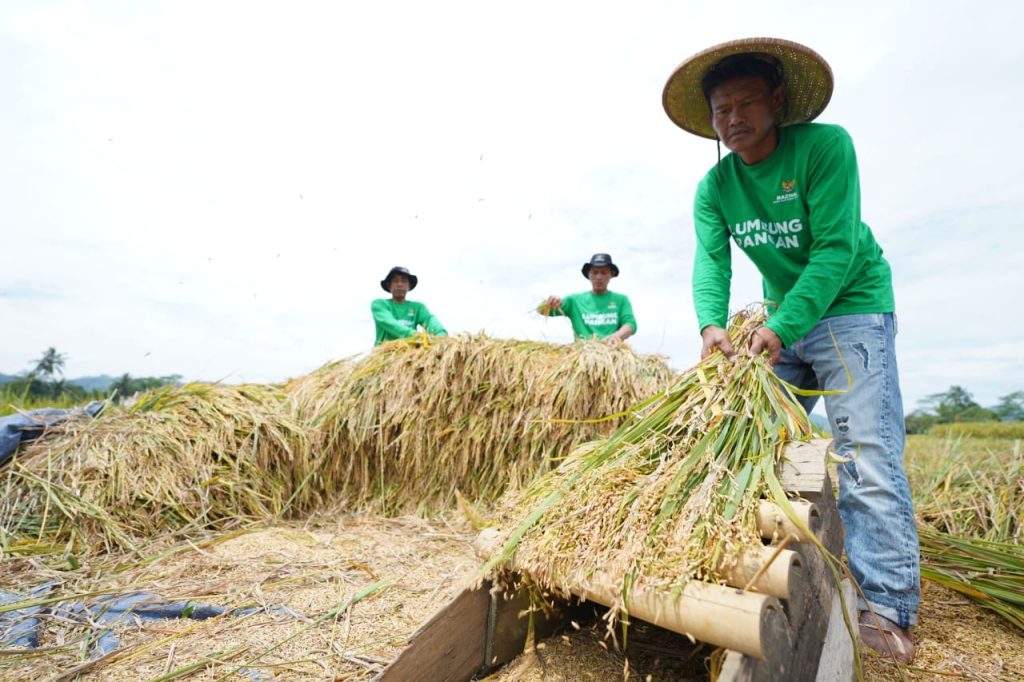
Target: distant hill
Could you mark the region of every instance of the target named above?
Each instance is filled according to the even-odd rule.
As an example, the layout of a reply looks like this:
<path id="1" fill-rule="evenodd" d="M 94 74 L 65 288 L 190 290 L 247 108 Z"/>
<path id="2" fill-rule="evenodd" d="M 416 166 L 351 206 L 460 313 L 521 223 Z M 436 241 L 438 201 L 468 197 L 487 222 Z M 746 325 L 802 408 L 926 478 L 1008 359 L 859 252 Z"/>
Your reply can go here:
<path id="1" fill-rule="evenodd" d="M 76 378 L 67 380 L 66 383 L 78 386 L 89 392 L 97 391 L 104 392 L 108 391 L 117 379 L 105 374 L 103 375 Z"/>
<path id="2" fill-rule="evenodd" d="M 17 376 L 0 373 L 0 384 L 5 384 L 10 382 L 18 378 Z"/>

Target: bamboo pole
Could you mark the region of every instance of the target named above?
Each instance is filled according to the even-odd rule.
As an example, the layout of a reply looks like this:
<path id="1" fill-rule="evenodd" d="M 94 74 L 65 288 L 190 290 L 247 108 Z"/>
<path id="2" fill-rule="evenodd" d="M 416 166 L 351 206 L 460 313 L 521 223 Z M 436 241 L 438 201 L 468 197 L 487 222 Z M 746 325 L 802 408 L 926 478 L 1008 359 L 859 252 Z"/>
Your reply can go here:
<path id="1" fill-rule="evenodd" d="M 789 599 L 795 587 L 794 583 L 802 565 L 799 554 L 789 549 L 778 550 L 773 547 L 754 546 L 744 548 L 737 554 L 724 560 L 719 564 L 718 575 L 729 586 L 751 590 L 783 599 Z"/>
<path id="2" fill-rule="evenodd" d="M 677 597 L 668 592 L 648 587 L 634 587 L 627 597 L 626 608 L 631 616 L 714 645 L 729 648 L 764 660 L 789 630 L 779 599 L 773 594 L 788 595 L 790 588 L 790 571 L 792 566 L 799 566 L 799 557 L 791 550 L 783 550 L 753 586 L 765 593 L 760 593 L 691 580 Z M 614 586 L 609 576 L 600 571 L 569 588 L 568 592 L 577 597 L 611 607 L 621 600 L 621 587 Z M 751 547 L 738 556 L 729 572 L 730 579 L 742 585 L 750 580 L 774 552 L 770 547 L 763 552 Z M 481 532 L 473 543 L 479 556 L 486 558 L 499 550 L 500 532 L 494 527 Z M 514 556 L 509 563 L 510 570 L 517 570 Z"/>
<path id="3" fill-rule="evenodd" d="M 757 510 L 757 524 L 762 537 L 770 540 L 781 541 L 790 536 L 794 536 L 796 542 L 809 542 L 810 538 L 788 517 L 781 507 L 765 500 L 761 500 Z M 802 500 L 789 500 L 804 527 L 810 529 L 812 520 L 816 519 L 819 513 L 812 503 Z"/>
<path id="4" fill-rule="evenodd" d="M 677 597 L 657 589 L 636 587 L 629 593 L 626 605 L 629 615 L 669 630 L 713 645 L 738 651 L 762 659 L 778 653 L 774 642 L 782 639 L 775 635 L 788 633 L 788 626 L 780 601 L 772 596 L 691 580 Z M 610 585 L 608 576 L 596 572 L 592 577 L 570 590 L 577 597 L 611 607 L 620 601 L 620 588 Z"/>

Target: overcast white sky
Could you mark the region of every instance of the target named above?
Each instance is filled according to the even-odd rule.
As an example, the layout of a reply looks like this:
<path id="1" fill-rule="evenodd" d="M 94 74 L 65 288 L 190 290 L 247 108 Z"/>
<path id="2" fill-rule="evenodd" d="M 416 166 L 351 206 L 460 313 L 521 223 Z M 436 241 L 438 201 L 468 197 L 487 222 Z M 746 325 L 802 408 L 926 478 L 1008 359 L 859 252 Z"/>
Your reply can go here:
<path id="1" fill-rule="evenodd" d="M 1024 385 L 1023 267 L 1024 43 L 1019 34 L 1024 12 L 1009 2 L 557 2 L 215 2 L 5 2 L 0 12 L 0 372 L 21 372 L 50 345 L 67 354 L 66 375 L 179 373 L 190 379 L 271 382 L 308 372 L 326 361 L 366 351 L 374 340 L 369 305 L 390 265 L 404 264 L 421 278 L 413 298 L 426 302 L 449 329 L 563 342 L 572 339 L 566 320 L 543 320 L 530 312 L 543 296 L 587 289 L 578 268 L 595 251 L 609 251 L 623 271 L 611 288 L 630 295 L 640 323 L 633 347 L 666 355 L 679 370 L 697 360 L 699 344 L 689 285 L 693 245 L 691 209 L 695 185 L 715 160 L 715 144 L 676 129 L 660 108 L 666 76 L 688 55 L 721 40 L 767 34 L 803 42 L 826 56 L 837 78 L 832 103 L 819 120 L 844 124 L 858 145 L 864 214 L 894 269 L 900 334 L 897 341 L 906 405 L 960 383 L 985 405 Z M 740 307 L 761 295 L 757 273 L 738 255 L 732 305 Z"/>

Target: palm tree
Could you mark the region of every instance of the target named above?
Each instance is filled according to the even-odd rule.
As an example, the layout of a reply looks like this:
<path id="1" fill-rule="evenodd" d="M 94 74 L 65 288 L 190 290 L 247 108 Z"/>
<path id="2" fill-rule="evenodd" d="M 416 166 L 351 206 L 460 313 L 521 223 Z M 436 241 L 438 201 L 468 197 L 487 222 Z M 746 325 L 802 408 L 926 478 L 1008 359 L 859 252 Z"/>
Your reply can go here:
<path id="1" fill-rule="evenodd" d="M 32 373 L 33 376 L 37 376 L 43 379 L 51 379 L 58 375 L 63 376 L 66 355 L 57 351 L 53 346 L 46 350 L 41 358 L 36 361 L 36 365 Z"/>

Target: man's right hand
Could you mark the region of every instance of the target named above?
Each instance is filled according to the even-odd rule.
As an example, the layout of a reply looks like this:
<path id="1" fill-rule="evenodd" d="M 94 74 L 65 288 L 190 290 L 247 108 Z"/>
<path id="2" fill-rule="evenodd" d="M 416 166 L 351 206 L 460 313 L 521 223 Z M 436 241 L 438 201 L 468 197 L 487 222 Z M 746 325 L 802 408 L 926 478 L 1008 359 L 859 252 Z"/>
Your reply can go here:
<path id="1" fill-rule="evenodd" d="M 714 352 L 716 349 L 721 350 L 726 357 L 731 357 L 736 354 L 725 329 L 712 325 L 708 325 L 701 331 L 702 341 L 701 359 L 705 358 Z"/>
<path id="2" fill-rule="evenodd" d="M 555 296 L 550 296 L 544 300 L 543 305 L 547 307 L 549 310 L 554 311 L 561 310 L 562 306 L 562 298 Z"/>

